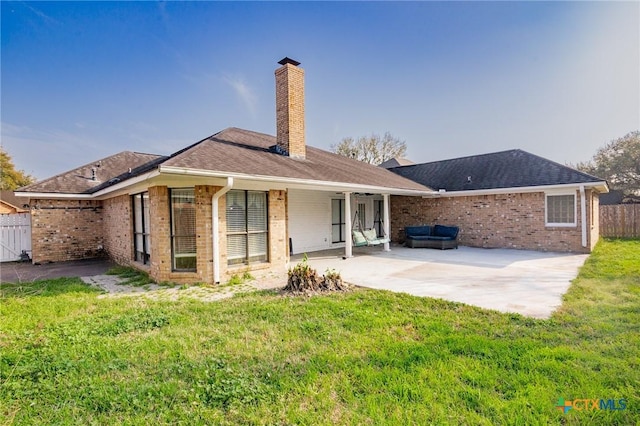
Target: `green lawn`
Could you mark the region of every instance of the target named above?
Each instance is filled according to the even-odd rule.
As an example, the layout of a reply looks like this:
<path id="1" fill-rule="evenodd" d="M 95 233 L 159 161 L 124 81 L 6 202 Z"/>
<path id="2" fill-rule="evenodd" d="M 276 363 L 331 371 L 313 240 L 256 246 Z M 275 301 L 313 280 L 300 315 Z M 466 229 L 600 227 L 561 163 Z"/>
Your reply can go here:
<path id="1" fill-rule="evenodd" d="M 601 241 L 570 289 L 561 308 L 550 320 L 535 320 L 512 314 L 503 314 L 454 303 L 371 290 L 314 297 L 283 297 L 267 292 L 244 295 L 214 303 L 190 301 L 156 302 L 139 298 L 105 299 L 76 279 L 62 279 L 19 285 L 2 284 L 0 304 L 0 425 L 69 424 L 374 424 L 467 424 L 471 425 L 518 424 L 640 424 L 640 240 Z M 559 398 L 616 400 L 625 399 L 625 410 L 571 410 L 565 414 L 555 408 Z"/>

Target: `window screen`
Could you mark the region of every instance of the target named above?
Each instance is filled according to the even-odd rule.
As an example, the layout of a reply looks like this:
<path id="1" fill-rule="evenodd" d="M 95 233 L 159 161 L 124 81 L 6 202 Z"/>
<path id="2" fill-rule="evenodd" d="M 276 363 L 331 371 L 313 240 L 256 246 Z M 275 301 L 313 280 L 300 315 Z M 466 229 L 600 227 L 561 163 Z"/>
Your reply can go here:
<path id="1" fill-rule="evenodd" d="M 332 243 L 345 242 L 345 221 L 344 204 L 344 200 L 338 199 L 332 199 Z"/>
<path id="2" fill-rule="evenodd" d="M 229 265 L 255 263 L 268 261 L 268 213 L 267 192 L 232 190 L 226 194 L 227 246 L 227 259 Z"/>
<path id="3" fill-rule="evenodd" d="M 575 214 L 575 195 L 547 195 L 546 200 L 546 221 L 547 225 L 559 224 L 564 225 L 573 225 L 576 223 Z"/>
<path id="4" fill-rule="evenodd" d="M 196 231 L 195 208 L 195 200 L 194 189 L 191 188 L 187 189 L 171 189 L 171 217 L 173 270 L 192 271 L 196 271 Z"/>
<path id="5" fill-rule="evenodd" d="M 134 226 L 134 245 L 135 261 L 147 264 L 150 262 L 150 244 L 149 231 L 150 227 L 149 208 L 149 197 L 148 192 L 132 195 Z"/>

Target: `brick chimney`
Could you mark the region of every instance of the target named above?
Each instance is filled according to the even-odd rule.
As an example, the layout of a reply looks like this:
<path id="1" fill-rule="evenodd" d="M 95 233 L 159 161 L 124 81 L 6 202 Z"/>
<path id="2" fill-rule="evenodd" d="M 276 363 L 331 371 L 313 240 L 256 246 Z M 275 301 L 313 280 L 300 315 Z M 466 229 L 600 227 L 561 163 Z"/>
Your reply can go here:
<path id="1" fill-rule="evenodd" d="M 304 92 L 304 69 L 297 67 L 301 63 L 286 57 L 278 62 L 282 66 L 275 71 L 276 87 L 276 105 L 277 147 L 292 158 L 304 159 L 306 154 L 305 135 Z"/>

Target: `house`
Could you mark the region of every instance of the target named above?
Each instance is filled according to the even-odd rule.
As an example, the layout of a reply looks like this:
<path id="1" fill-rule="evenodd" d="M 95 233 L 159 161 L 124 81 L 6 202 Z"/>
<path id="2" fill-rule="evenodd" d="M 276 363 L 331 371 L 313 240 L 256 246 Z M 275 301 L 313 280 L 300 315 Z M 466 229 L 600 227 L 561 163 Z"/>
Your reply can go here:
<path id="1" fill-rule="evenodd" d="M 401 157 L 395 157 L 397 158 L 392 158 L 385 161 L 379 165 L 380 167 L 388 169 L 400 166 L 410 165 L 414 164 L 413 162 L 405 158 Z"/>
<path id="2" fill-rule="evenodd" d="M 6 214 L 27 213 L 29 210 L 23 207 L 26 200 L 23 200 L 15 196 L 14 192 L 10 190 L 2 190 L 0 193 L 0 214 Z"/>
<path id="3" fill-rule="evenodd" d="M 413 165 L 400 166 L 389 169 L 395 173 L 434 189 L 435 193 L 422 197 L 393 197 L 391 204 L 391 238 L 399 239 L 405 226 L 420 224 L 454 224 L 460 227 L 459 244 L 476 247 L 495 248 L 499 247 L 548 251 L 589 253 L 599 238 L 599 194 L 609 192 L 606 181 L 524 151 L 516 149 L 506 151 Z"/>
<path id="4" fill-rule="evenodd" d="M 386 168 L 374 166 L 306 145 L 305 136 L 304 71 L 296 61 L 284 57 L 275 73 L 276 99 L 276 136 L 230 127 L 167 156 L 125 151 L 19 189 L 18 196 L 27 197 L 32 217 L 32 258 L 34 263 L 63 261 L 107 255 L 116 262 L 148 271 L 153 280 L 183 283 L 220 282 L 235 273 L 258 269 L 284 270 L 292 254 L 335 248 L 343 249 L 345 258 L 352 257 L 352 227 L 375 228 L 378 234 L 398 240 L 404 226 L 425 223 L 447 223 L 461 226 L 461 244 L 485 247 L 506 247 L 564 251 L 589 251 L 597 239 L 597 194 L 606 190 L 606 183 L 521 151 L 433 163 Z M 516 178 L 524 169 L 512 163 L 517 156 L 536 160 L 522 180 Z M 536 176 L 528 176 L 535 166 L 541 168 Z M 458 185 L 459 171 L 464 171 L 462 186 Z M 590 228 L 588 236 L 583 228 L 588 221 Z M 379 249 L 389 250 L 389 242 Z M 553 179 L 542 179 L 551 172 Z"/>
<path id="5" fill-rule="evenodd" d="M 228 128 L 168 156 L 130 152 L 122 152 L 22 188 L 19 194 L 28 198 L 32 214 L 32 258 L 35 263 L 61 261 L 106 255 L 121 264 L 132 265 L 148 271 L 154 280 L 180 283 L 219 282 L 230 274 L 249 269 L 283 269 L 288 266 L 290 254 L 333 248 L 344 248 L 346 257 L 351 257 L 351 229 L 353 225 L 378 228 L 380 233 L 389 235 L 389 201 L 391 195 L 419 196 L 433 192 L 431 189 L 384 169 L 305 145 L 304 72 L 297 62 L 285 57 L 276 72 L 276 137 L 237 128 Z"/>

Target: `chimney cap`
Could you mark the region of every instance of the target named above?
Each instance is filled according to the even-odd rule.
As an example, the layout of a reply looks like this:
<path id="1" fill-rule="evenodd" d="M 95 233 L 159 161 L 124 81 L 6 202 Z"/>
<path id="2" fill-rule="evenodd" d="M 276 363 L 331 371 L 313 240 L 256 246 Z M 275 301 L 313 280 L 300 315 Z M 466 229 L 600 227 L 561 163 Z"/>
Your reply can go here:
<path id="1" fill-rule="evenodd" d="M 300 65 L 300 62 L 299 62 L 287 57 L 284 58 L 278 62 L 278 64 L 283 65 L 290 64 L 294 66 L 296 66 Z"/>

